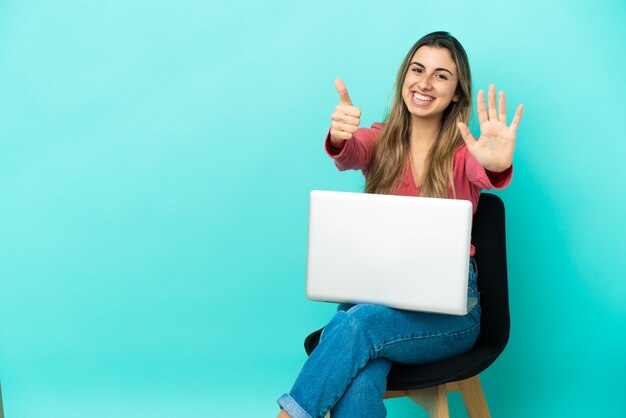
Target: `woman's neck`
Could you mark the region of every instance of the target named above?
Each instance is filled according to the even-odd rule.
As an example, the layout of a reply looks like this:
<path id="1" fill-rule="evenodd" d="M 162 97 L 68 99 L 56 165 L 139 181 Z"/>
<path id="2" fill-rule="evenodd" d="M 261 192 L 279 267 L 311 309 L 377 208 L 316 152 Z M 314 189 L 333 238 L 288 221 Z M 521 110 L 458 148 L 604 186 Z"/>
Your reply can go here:
<path id="1" fill-rule="evenodd" d="M 436 140 L 440 132 L 441 126 L 441 119 L 429 119 L 417 118 L 413 116 L 411 122 L 411 134 L 410 139 L 411 149 L 415 151 L 425 151 L 430 149 Z"/>

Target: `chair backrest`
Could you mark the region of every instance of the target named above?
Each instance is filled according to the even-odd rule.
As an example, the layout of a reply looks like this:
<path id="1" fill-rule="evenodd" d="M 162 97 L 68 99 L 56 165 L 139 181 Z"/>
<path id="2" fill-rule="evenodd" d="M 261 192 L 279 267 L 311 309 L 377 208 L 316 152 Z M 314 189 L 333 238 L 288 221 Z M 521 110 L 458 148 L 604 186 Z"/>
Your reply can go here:
<path id="1" fill-rule="evenodd" d="M 481 331 L 477 344 L 497 347 L 503 350 L 509 340 L 510 322 L 506 249 L 505 222 L 504 204 L 498 196 L 482 192 L 479 202 L 478 207 L 473 219 L 472 241 L 476 248 L 475 256 L 478 267 L 478 284 L 482 316 L 481 321 Z"/>

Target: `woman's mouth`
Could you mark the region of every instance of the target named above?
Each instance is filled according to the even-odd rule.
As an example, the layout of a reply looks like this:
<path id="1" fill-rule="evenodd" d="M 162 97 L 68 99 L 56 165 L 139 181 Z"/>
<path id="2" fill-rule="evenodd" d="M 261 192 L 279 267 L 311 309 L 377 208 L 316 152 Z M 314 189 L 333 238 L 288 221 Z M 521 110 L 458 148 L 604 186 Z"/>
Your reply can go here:
<path id="1" fill-rule="evenodd" d="M 411 99 L 414 104 L 418 106 L 426 106 L 433 102 L 435 99 L 434 97 L 421 94 L 417 92 L 415 92 L 411 95 Z"/>

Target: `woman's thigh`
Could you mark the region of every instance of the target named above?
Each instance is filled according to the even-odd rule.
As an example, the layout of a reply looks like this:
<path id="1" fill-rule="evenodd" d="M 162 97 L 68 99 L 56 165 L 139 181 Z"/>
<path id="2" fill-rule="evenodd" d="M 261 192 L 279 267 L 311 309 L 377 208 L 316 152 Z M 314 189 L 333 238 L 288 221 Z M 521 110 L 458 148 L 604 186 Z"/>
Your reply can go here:
<path id="1" fill-rule="evenodd" d="M 372 358 L 383 357 L 393 361 L 410 364 L 426 363 L 444 359 L 468 351 L 476 341 L 480 328 L 480 309 L 477 305 L 469 314 L 462 316 L 438 314 L 400 310 L 371 304 L 360 304 L 358 305 L 341 305 L 338 310 L 345 310 L 347 322 L 350 328 L 357 332 L 365 333 L 372 352 Z"/>

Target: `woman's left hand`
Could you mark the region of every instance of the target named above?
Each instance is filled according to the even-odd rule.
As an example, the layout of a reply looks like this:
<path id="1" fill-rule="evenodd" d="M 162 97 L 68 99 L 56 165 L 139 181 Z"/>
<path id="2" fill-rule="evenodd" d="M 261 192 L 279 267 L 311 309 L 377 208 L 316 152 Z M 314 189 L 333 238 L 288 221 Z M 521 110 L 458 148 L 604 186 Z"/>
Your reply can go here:
<path id="1" fill-rule="evenodd" d="M 502 172 L 511 166 L 516 140 L 516 131 L 523 112 L 523 105 L 519 105 L 510 126 L 507 126 L 505 93 L 500 90 L 498 112 L 496 112 L 496 100 L 495 85 L 489 85 L 487 110 L 485 106 L 484 90 L 479 91 L 477 100 L 478 116 L 480 124 L 480 137 L 476 140 L 465 123 L 459 121 L 457 125 L 469 151 L 484 168 L 493 172 Z"/>

